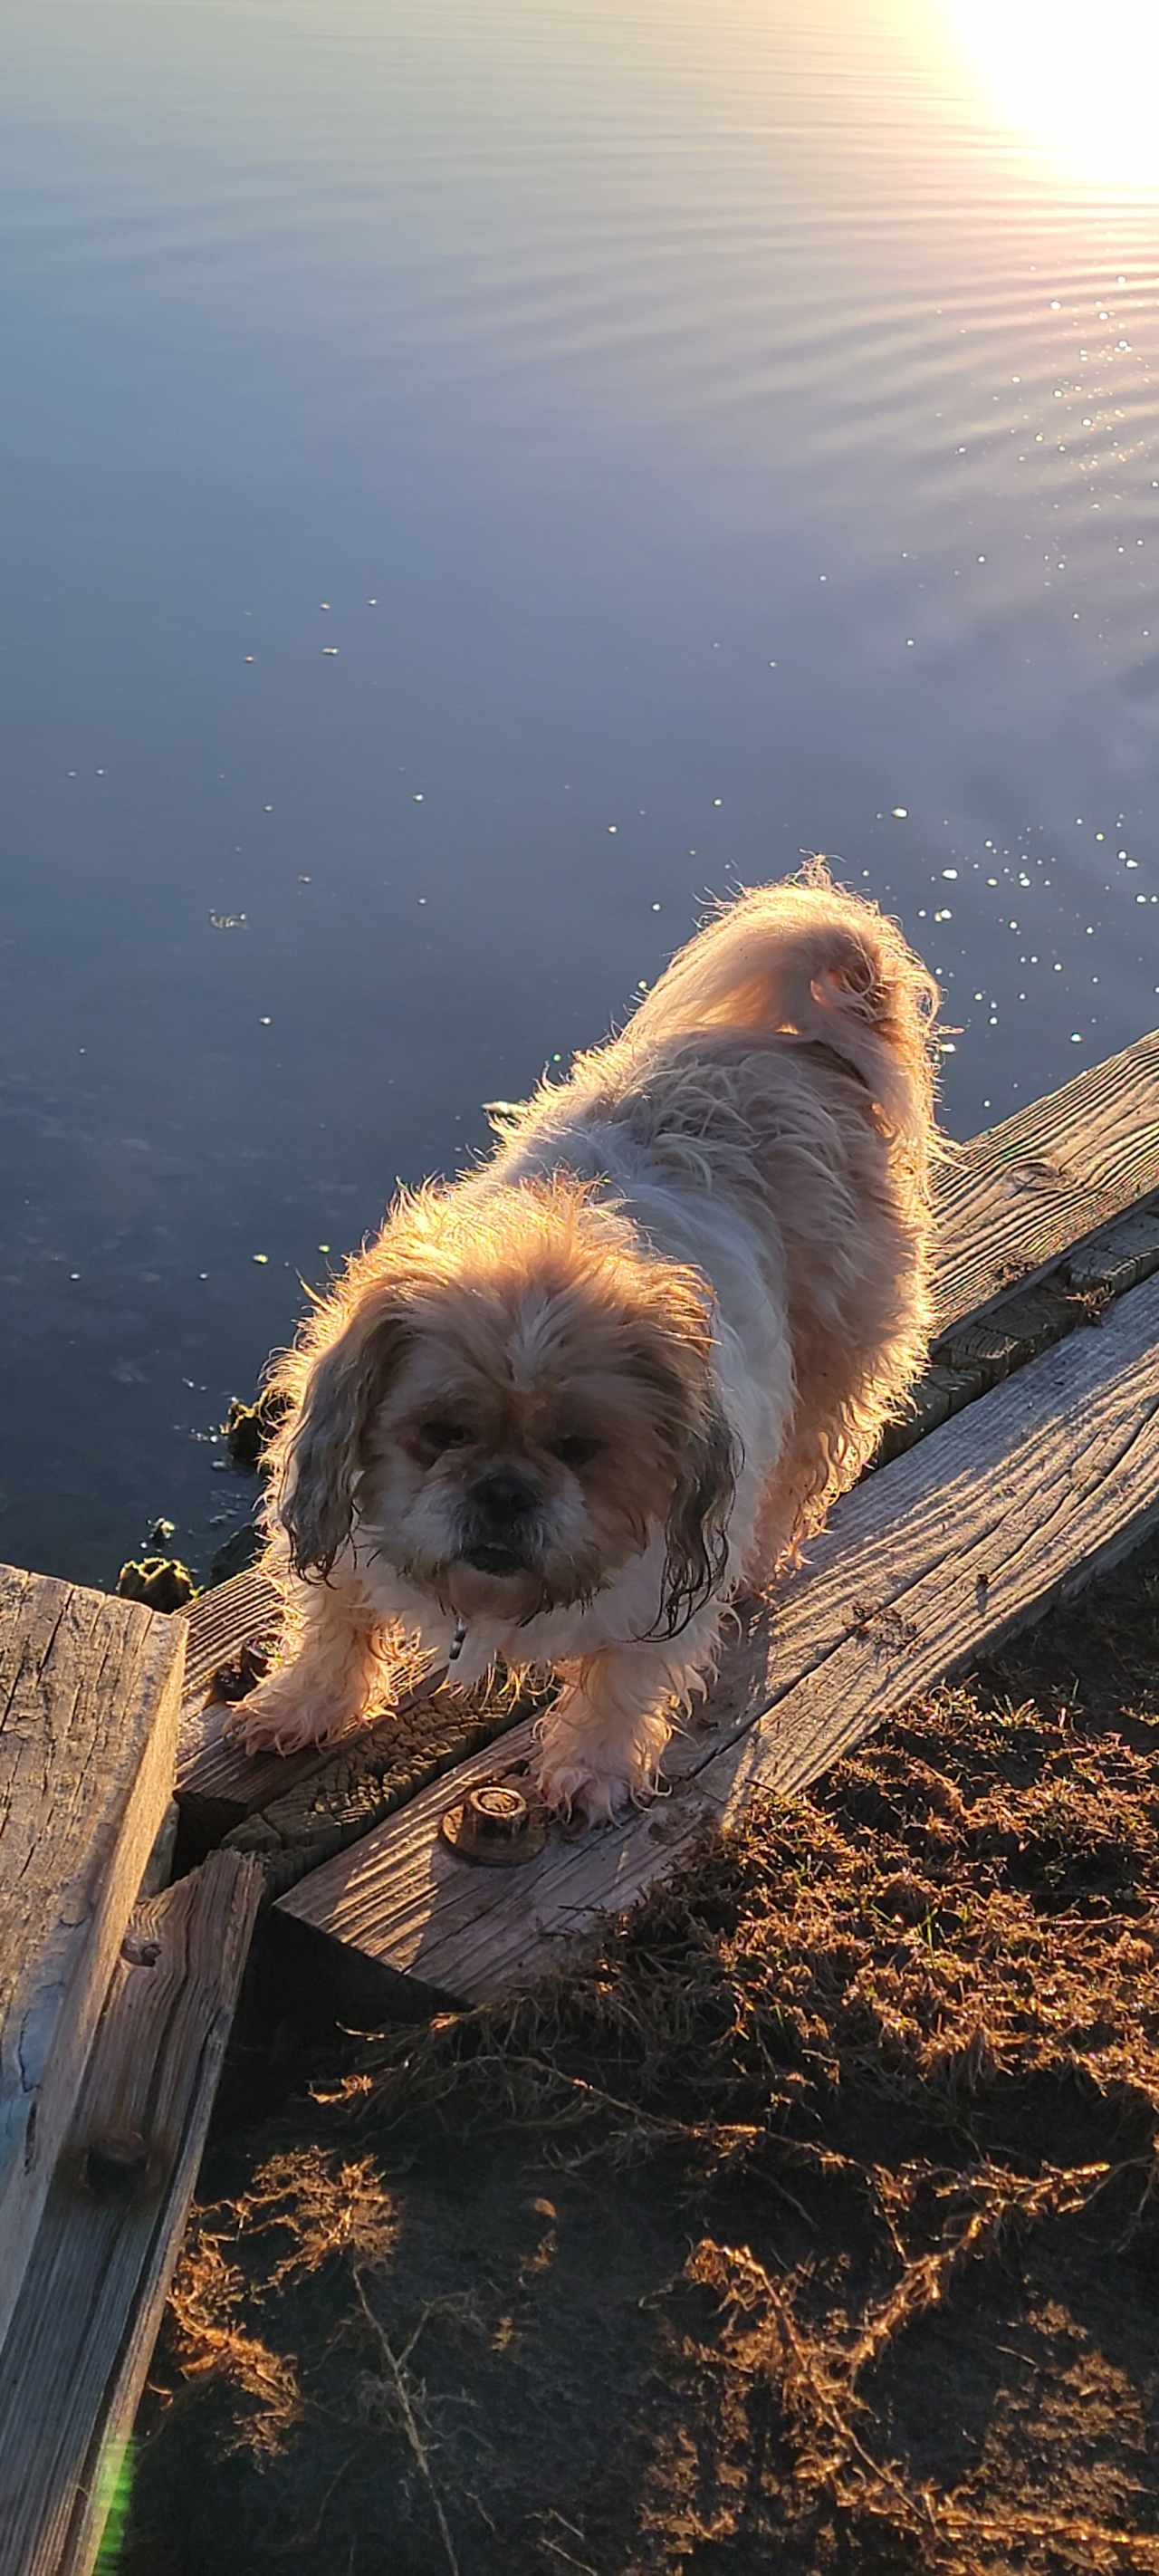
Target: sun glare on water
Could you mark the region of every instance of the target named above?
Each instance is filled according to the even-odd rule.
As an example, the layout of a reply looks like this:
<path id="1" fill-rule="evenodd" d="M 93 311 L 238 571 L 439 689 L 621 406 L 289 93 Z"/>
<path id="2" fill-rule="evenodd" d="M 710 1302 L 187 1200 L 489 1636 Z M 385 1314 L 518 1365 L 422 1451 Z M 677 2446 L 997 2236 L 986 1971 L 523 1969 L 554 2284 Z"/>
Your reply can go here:
<path id="1" fill-rule="evenodd" d="M 1102 11 L 1089 0 L 949 0 L 949 13 L 959 41 L 981 75 L 999 116 L 1078 179 L 1102 186 L 1159 189 L 1159 0 L 1115 0 Z"/>

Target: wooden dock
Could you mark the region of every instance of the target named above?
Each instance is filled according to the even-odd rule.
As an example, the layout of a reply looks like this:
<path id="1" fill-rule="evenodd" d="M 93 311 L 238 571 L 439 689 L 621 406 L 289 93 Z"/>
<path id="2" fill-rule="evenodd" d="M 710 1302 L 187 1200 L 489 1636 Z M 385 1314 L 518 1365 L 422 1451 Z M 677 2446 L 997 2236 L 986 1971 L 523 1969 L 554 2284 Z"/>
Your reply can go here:
<path id="1" fill-rule="evenodd" d="M 259 1574 L 242 1575 L 171 1618 L 44 1579 L 0 1569 L 0 2576 L 88 2576 L 176 2254 L 259 1900 L 268 1968 L 362 2019 L 484 2003 L 577 1962 L 597 1929 L 683 1865 L 705 1831 L 729 1822 L 756 1785 L 792 1793 L 922 1692 L 1067 1597 L 1159 1524 L 1159 1035 L 1153 1035 L 957 1150 L 938 1176 L 937 1341 L 909 1417 L 789 1580 L 749 1606 L 703 1719 L 670 1748 L 666 1795 L 612 1829 L 569 1839 L 553 1827 L 536 1855 L 505 1869 L 467 1867 L 439 1832 L 444 1813 L 484 1782 L 524 1782 L 532 1743 L 530 1714 L 429 1687 L 371 1726 L 291 1759 L 245 1756 L 214 1677 L 271 1626 L 277 1603 Z M 176 1790 L 178 1879 L 168 1880 Z"/>

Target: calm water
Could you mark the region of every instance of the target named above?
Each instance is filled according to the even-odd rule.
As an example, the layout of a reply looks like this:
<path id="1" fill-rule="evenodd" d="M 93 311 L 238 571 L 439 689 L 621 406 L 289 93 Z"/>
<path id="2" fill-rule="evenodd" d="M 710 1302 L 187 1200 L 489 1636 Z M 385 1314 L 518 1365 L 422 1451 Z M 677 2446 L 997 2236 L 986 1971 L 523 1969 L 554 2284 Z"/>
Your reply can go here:
<path id="1" fill-rule="evenodd" d="M 1123 6 L 1104 67 L 1091 16 L 1036 0 L 479 0 L 8 0 L 0 139 L 6 534 L 3 615 L 2 1329 L 10 1366 L 0 1554 L 104 1583 L 161 1510 L 199 1564 L 245 1504 L 210 1435 L 328 1262 L 375 1221 L 394 1178 L 445 1166 L 482 1137 L 479 1108 L 599 1031 L 688 928 L 699 897 L 824 847 L 899 914 L 944 978 L 959 1034 L 945 1069 L 948 1123 L 966 1134 L 1159 1019 L 1155 700 L 1159 655 L 1159 178 L 1148 128 L 1158 66 L 1150 6 Z"/>

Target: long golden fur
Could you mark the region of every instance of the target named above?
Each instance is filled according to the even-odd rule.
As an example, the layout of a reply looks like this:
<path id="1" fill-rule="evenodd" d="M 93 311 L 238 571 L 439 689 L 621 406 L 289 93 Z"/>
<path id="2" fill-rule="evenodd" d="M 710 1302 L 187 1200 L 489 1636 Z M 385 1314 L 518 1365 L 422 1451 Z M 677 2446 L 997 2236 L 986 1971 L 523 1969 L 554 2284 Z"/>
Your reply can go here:
<path id="1" fill-rule="evenodd" d="M 271 1458 L 269 1561 L 287 1593 L 289 1652 L 245 1715 L 249 1740 L 294 1744 L 332 1732 L 384 1698 L 395 1662 L 442 1659 L 457 1627 L 464 1681 L 492 1663 L 554 1665 L 563 1685 L 542 1727 L 539 1784 L 558 1808 L 604 1818 L 652 1784 L 674 1712 L 712 1677 L 723 1606 L 742 1581 L 767 1580 L 864 1464 L 920 1361 L 927 1336 L 928 1162 L 933 1133 L 936 989 L 894 925 L 814 865 L 801 879 L 741 896 L 681 951 L 622 1033 L 506 1121 L 492 1163 L 455 1183 L 399 1196 L 379 1237 L 353 1258 L 274 1374 L 289 1410 Z"/>

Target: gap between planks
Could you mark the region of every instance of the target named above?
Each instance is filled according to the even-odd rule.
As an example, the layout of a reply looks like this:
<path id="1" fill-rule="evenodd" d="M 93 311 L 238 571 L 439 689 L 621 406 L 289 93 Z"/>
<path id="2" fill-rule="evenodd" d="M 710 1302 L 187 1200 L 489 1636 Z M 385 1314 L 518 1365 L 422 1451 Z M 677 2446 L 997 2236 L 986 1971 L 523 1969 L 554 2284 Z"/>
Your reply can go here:
<path id="1" fill-rule="evenodd" d="M 671 1796 L 612 1830 L 569 1843 L 553 1832 L 543 1856 L 519 1870 L 489 1872 L 458 1862 L 437 1836 L 440 1813 L 472 1781 L 495 1772 L 479 1757 L 282 1898 L 270 1918 L 307 1945 L 338 1996 L 350 1984 L 364 2001 L 486 2002 L 562 1964 L 599 1916 L 624 1910 L 686 1860 L 707 1823 L 726 1821 L 754 1788 L 799 1789 L 915 1695 L 990 1649 L 1128 1551 L 1159 1519 L 1159 1277 L 1119 1300 L 1100 1327 L 1074 1333 L 844 1498 L 802 1573 L 755 1613 L 710 1704 L 711 1726 L 676 1741 Z M 527 1758 L 531 1739 L 523 1728 L 504 1747 L 509 1769 Z"/>

